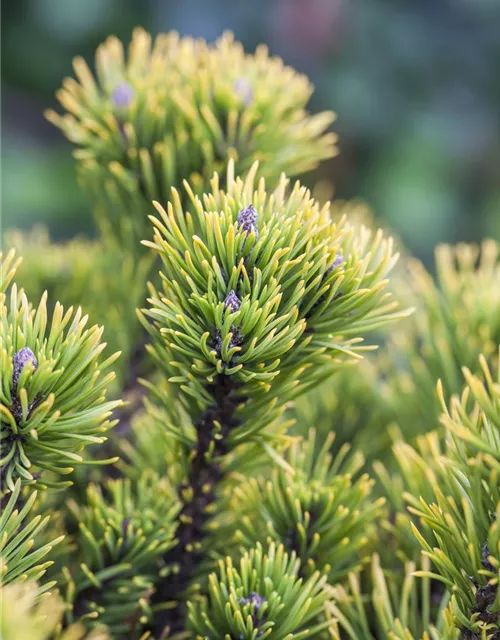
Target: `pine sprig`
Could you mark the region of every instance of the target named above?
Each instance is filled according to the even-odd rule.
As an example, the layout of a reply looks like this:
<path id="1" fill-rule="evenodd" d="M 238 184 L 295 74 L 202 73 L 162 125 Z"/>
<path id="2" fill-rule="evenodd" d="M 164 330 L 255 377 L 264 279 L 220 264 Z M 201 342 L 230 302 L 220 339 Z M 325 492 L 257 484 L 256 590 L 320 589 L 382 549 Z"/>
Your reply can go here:
<path id="1" fill-rule="evenodd" d="M 337 224 L 330 220 L 327 207 L 320 210 L 306 189 L 296 184 L 290 196 L 285 197 L 287 182 L 284 177 L 276 190 L 267 196 L 263 182 L 255 184 L 256 165 L 245 180 L 234 179 L 231 163 L 227 179 L 228 193 L 221 192 L 217 175 L 212 182 L 212 192 L 201 202 L 186 184 L 192 201 L 191 208 L 184 210 L 176 191 L 167 211 L 158 206 L 160 218 L 153 218 L 155 241 L 145 243 L 161 255 L 163 291 L 150 299 L 151 309 L 144 312 L 153 322 L 144 324 L 152 333 L 154 341 L 151 351 L 168 375 L 170 381 L 179 385 L 187 410 L 196 415 L 214 403 L 207 389 L 219 375 L 234 380 L 252 413 L 250 432 L 245 425 L 249 422 L 242 408 L 238 410 L 243 426 L 233 431 L 229 439 L 239 443 L 271 422 L 280 409 L 269 405 L 268 397 L 290 398 L 322 378 L 336 363 L 356 357 L 363 348 L 358 345 L 364 332 L 402 316 L 395 303 L 387 303 L 385 277 L 397 259 L 390 240 L 363 230 L 358 234 L 344 222 Z M 250 205 L 258 216 L 258 229 L 245 227 L 237 218 Z M 306 369 L 308 385 L 300 385 L 300 376 Z M 266 420 L 258 419 L 264 411 L 268 412 Z M 238 298 L 238 306 L 227 301 Z"/>
<path id="2" fill-rule="evenodd" d="M 232 528 L 235 540 L 248 550 L 258 542 L 269 540 L 284 544 L 285 548 L 295 551 L 301 562 L 301 574 L 309 575 L 317 569 L 326 572 L 332 584 L 362 565 L 368 544 L 376 537 L 375 521 L 381 516 L 384 499 L 371 498 L 373 481 L 359 472 L 364 458 L 359 452 L 349 457 L 349 446 L 345 445 L 334 458 L 330 453 L 334 437 L 332 433 L 318 449 L 314 430 L 306 442 L 295 441 L 283 457 L 283 464 L 274 468 L 271 474 L 261 473 L 254 478 L 244 479 L 231 491 L 231 499 L 226 508 L 232 518 L 227 533 L 217 531 L 218 538 L 227 542 Z"/>
<path id="3" fill-rule="evenodd" d="M 227 33 L 211 46 L 200 40 L 181 38 L 175 33 L 161 34 L 154 40 L 143 29 L 135 29 L 126 56 L 123 44 L 112 36 L 98 48 L 96 55 L 96 78 L 82 58 L 76 58 L 73 65 L 78 80 L 67 78 L 57 96 L 66 113 L 61 116 L 50 110 L 46 115 L 78 148 L 75 155 L 82 184 L 94 198 L 99 210 L 119 234 L 130 227 L 137 242 L 150 235 L 146 216 L 152 200 L 168 201 L 171 186 L 180 187 L 184 178 L 189 178 L 198 194 L 205 190 L 214 171 L 224 172 L 230 158 L 235 161 L 238 173 L 247 172 L 255 160 L 261 160 L 260 174 L 274 180 L 283 170 L 292 176 L 314 168 L 318 162 L 335 154 L 336 135 L 324 132 L 334 119 L 333 113 L 308 114 L 305 108 L 313 89 L 306 77 L 285 66 L 279 58 L 270 58 L 266 47 L 260 46 L 254 54 L 245 54 L 242 46 Z"/>
<path id="4" fill-rule="evenodd" d="M 460 631 L 453 625 L 451 612 L 447 605 L 449 597 L 438 599 L 439 605 L 434 604 L 430 578 L 426 576 L 420 580 L 415 575 L 416 563 L 412 561 L 397 564 L 396 571 L 387 571 L 382 568 L 379 556 L 374 553 L 368 578 L 370 592 L 367 598 L 364 593 L 363 576 L 358 573 L 350 573 L 347 588 L 340 584 L 334 588 L 332 601 L 328 605 L 328 612 L 332 619 L 332 637 L 336 640 L 456 640 L 460 639 Z M 422 557 L 420 564 L 424 569 L 429 567 L 428 558 Z"/>
<path id="5" fill-rule="evenodd" d="M 416 312 L 408 322 L 392 333 L 391 349 L 397 374 L 389 377 L 389 401 L 392 405 L 397 423 L 405 436 L 409 438 L 438 427 L 439 423 L 429 424 L 430 415 L 439 416 L 440 408 L 435 389 L 439 378 L 447 396 L 460 393 L 465 383 L 461 367 L 467 367 L 474 373 L 478 373 L 478 364 L 481 353 L 494 367 L 497 360 L 500 337 L 500 296 L 498 284 L 500 277 L 500 245 L 493 240 L 484 240 L 481 246 L 461 244 L 455 246 L 441 245 L 436 250 L 436 280 L 415 260 L 409 262 L 407 274 L 395 279 L 395 289 L 399 298 L 416 307 Z"/>
<path id="6" fill-rule="evenodd" d="M 464 373 L 469 383 L 461 397 L 452 398 L 449 410 L 446 405 L 442 384 L 438 389 L 444 411 L 442 422 L 448 434 L 444 473 L 447 480 L 432 488 L 432 499 L 412 499 L 410 510 L 421 520 L 421 526 L 413 528 L 415 535 L 424 552 L 432 562 L 434 570 L 423 574 L 443 582 L 452 593 L 451 609 L 455 626 L 462 631 L 462 637 L 468 640 L 493 639 L 500 633 L 500 594 L 498 587 L 500 576 L 500 485 L 498 481 L 500 469 L 500 422 L 498 408 L 500 404 L 500 386 L 492 377 L 484 357 L 481 361 L 485 383 L 465 369 Z"/>
<path id="7" fill-rule="evenodd" d="M 48 291 L 48 304 L 53 306 L 57 300 L 65 307 L 79 307 L 97 324 L 104 327 L 103 336 L 107 344 L 105 352 L 108 356 L 120 350 L 122 355 L 113 365 L 118 379 L 112 383 L 111 390 L 116 397 L 124 386 L 134 383 L 144 354 L 136 352 L 143 338 L 135 310 L 139 306 L 143 306 L 146 296 L 146 282 L 152 266 L 151 256 L 136 257 L 123 251 L 123 247 L 108 229 L 98 240 L 78 237 L 66 242 L 58 243 L 51 241 L 47 230 L 39 226 L 30 232 L 12 231 L 5 234 L 6 244 L 14 248 L 24 258 L 17 272 L 17 281 L 21 283 L 29 300 L 39 300 L 44 291 Z"/>
<path id="8" fill-rule="evenodd" d="M 101 343 L 102 329 L 96 326 L 86 329 L 87 316 L 83 316 L 81 309 L 64 311 L 62 305 L 56 304 L 51 322 L 48 321 L 46 293 L 36 309 L 30 306 L 25 295 L 14 284 L 7 298 L 3 293 L 0 299 L 1 363 L 1 464 L 5 490 L 13 491 L 18 477 L 25 483 L 34 483 L 41 487 L 68 485 L 58 480 L 57 476 L 71 474 L 75 465 L 85 463 L 81 454 L 86 445 L 105 442 L 104 433 L 115 424 L 110 418 L 113 409 L 121 405 L 120 401 L 105 402 L 106 388 L 115 375 L 112 373 L 103 374 L 118 356 L 118 352 L 101 363 L 100 356 L 106 345 Z M 86 464 L 109 463 L 113 460 L 85 460 Z M 44 472 L 51 472 L 57 477 L 51 480 Z"/>
<path id="9" fill-rule="evenodd" d="M 188 629 L 195 633 L 198 640 L 215 637 L 227 640 L 235 637 L 247 640 L 258 638 L 274 640 L 294 640 L 316 636 L 329 625 L 327 620 L 318 623 L 317 619 L 323 612 L 329 594 L 324 588 L 326 577 L 316 572 L 305 581 L 298 577 L 300 562 L 294 553 L 287 554 L 282 545 L 271 544 L 266 553 L 258 543 L 256 548 L 242 556 L 238 566 L 234 566 L 230 558 L 219 563 L 219 573 L 210 575 L 208 597 L 189 603 Z"/>
<path id="10" fill-rule="evenodd" d="M 0 579 L 3 586 L 14 582 L 39 581 L 44 575 L 48 567 L 54 563 L 50 560 L 41 561 L 51 552 L 53 547 L 62 541 L 64 537 L 59 537 L 44 545 L 37 544 L 37 539 L 49 523 L 49 516 L 43 517 L 39 515 L 29 517 L 37 496 L 37 492 L 33 491 L 24 504 L 20 504 L 20 499 L 22 487 L 21 479 L 17 479 L 12 492 L 3 507 L 0 519 Z M 33 592 L 33 597 L 37 599 L 44 593 L 54 587 L 57 582 L 53 581 L 37 587 Z"/>
<path id="11" fill-rule="evenodd" d="M 150 601 L 158 581 L 167 579 L 173 568 L 162 563 L 161 559 L 175 544 L 176 519 L 180 506 L 169 483 L 152 472 L 145 471 L 135 482 L 128 479 L 108 480 L 104 492 L 100 486 L 92 485 L 87 490 L 87 504 L 81 505 L 72 500 L 68 506 L 79 529 L 77 542 L 78 556 L 77 566 L 71 571 L 64 571 L 67 584 L 66 598 L 71 607 L 67 615 L 69 621 L 87 620 L 90 625 L 103 625 L 117 637 L 139 637 L 146 624 L 152 621 L 155 612 Z"/>
<path id="12" fill-rule="evenodd" d="M 449 411 L 446 406 L 442 384 L 438 390 L 444 412 L 441 418 L 442 423 L 452 437 L 456 448 L 455 457 L 465 467 L 466 462 L 474 461 L 484 471 L 483 478 L 488 483 L 494 479 L 489 475 L 500 471 L 500 357 L 495 379 L 485 356 L 481 355 L 479 359 L 480 363 L 481 375 L 474 375 L 468 368 L 464 367 L 463 372 L 467 385 L 461 397 L 455 396 L 451 399 Z M 500 492 L 497 497 L 500 501 Z"/>

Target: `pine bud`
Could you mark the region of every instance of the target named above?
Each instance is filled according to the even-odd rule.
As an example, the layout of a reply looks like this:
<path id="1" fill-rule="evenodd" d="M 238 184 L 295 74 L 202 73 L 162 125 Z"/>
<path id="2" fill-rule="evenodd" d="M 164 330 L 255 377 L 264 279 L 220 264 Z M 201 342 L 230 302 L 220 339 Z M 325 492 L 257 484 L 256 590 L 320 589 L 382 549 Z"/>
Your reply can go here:
<path id="1" fill-rule="evenodd" d="M 344 263 L 344 259 L 343 255 L 339 253 L 330 267 L 328 268 L 326 273 L 328 274 L 335 269 L 340 266 Z"/>
<path id="2" fill-rule="evenodd" d="M 129 106 L 135 96 L 135 92 L 132 86 L 126 82 L 121 82 L 115 89 L 112 95 L 112 99 L 113 105 L 117 108 L 125 108 Z"/>
<path id="3" fill-rule="evenodd" d="M 241 302 L 233 289 L 227 296 L 224 301 L 224 308 L 230 308 L 231 313 L 234 313 L 238 311 L 241 305 Z"/>
<path id="4" fill-rule="evenodd" d="M 237 312 L 240 308 L 241 302 L 234 290 L 231 290 L 224 300 L 224 309 L 229 308 L 231 313 Z M 239 331 L 238 327 L 232 325 L 231 328 L 232 337 L 229 343 L 229 348 L 242 344 L 243 338 Z M 218 358 L 221 358 L 222 344 L 222 336 L 220 331 L 216 328 L 213 338 L 213 344 Z"/>
<path id="5" fill-rule="evenodd" d="M 14 391 L 17 389 L 17 385 L 22 371 L 27 364 L 31 362 L 36 372 L 38 365 L 37 359 L 32 351 L 29 347 L 24 347 L 15 353 L 12 360 L 13 364 L 13 369 L 12 384 Z"/>
<path id="6" fill-rule="evenodd" d="M 257 593 L 252 591 L 249 598 L 241 598 L 240 603 L 244 605 L 248 604 L 252 605 L 253 610 L 250 615 L 251 615 L 253 626 L 254 628 L 258 628 L 261 623 L 265 622 L 267 616 L 265 614 L 261 617 L 258 616 L 259 611 L 262 606 L 266 603 L 266 599 Z M 261 636 L 263 632 L 259 631 L 256 636 L 257 638 Z"/>
<path id="7" fill-rule="evenodd" d="M 244 77 L 240 77 L 235 80 L 233 88 L 235 93 L 241 98 L 245 106 L 249 106 L 253 100 L 253 92 L 252 87 L 249 81 Z"/>
<path id="8" fill-rule="evenodd" d="M 264 597 L 255 592 L 251 592 L 249 598 L 241 598 L 241 604 L 253 604 L 255 612 L 258 612 L 260 608 L 266 601 Z"/>
<path id="9" fill-rule="evenodd" d="M 239 211 L 237 218 L 237 225 L 240 230 L 244 231 L 248 234 L 254 232 L 256 239 L 258 238 L 258 231 L 257 224 L 258 214 L 256 210 L 253 205 L 249 205 Z"/>

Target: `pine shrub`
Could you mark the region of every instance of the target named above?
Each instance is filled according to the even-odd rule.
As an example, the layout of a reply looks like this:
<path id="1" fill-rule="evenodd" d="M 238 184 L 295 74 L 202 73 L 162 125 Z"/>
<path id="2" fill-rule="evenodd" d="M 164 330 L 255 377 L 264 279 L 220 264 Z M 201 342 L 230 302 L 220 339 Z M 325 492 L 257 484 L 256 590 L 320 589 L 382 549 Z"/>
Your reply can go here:
<path id="1" fill-rule="evenodd" d="M 0 277 L 1 453 L 0 578 L 3 584 L 1 630 L 4 640 L 217 640 L 332 638 L 343 640 L 500 640 L 500 248 L 497 242 L 437 247 L 434 278 L 357 203 L 318 202 L 296 178 L 337 152 L 331 112 L 312 116 L 306 109 L 312 88 L 308 81 L 260 47 L 250 55 L 228 33 L 213 45 L 169 33 L 153 38 L 137 29 L 128 50 L 113 36 L 97 49 L 94 75 L 82 59 L 74 60 L 76 79 L 67 78 L 57 96 L 64 112 L 46 114 L 73 144 L 78 176 L 93 205 L 99 235 L 56 245 L 43 229 L 5 234 Z"/>

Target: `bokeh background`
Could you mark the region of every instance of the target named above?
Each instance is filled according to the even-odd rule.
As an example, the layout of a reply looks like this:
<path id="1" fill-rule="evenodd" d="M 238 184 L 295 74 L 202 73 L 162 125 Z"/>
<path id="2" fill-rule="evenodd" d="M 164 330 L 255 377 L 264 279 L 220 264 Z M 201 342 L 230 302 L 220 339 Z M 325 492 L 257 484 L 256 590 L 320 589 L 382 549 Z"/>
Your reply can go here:
<path id="1" fill-rule="evenodd" d="M 486 0 L 212 0 L 12 0 L 2 5 L 2 197 L 3 229 L 47 224 L 53 237 L 59 239 L 81 232 L 92 233 L 93 224 L 89 205 L 77 187 L 69 143 L 42 118 L 45 107 L 56 107 L 54 93 L 64 76 L 71 74 L 71 58 L 81 54 L 91 63 L 94 49 L 111 32 L 128 41 L 133 26 L 141 25 L 155 33 L 169 30 L 213 40 L 225 30 L 232 30 L 250 52 L 262 41 L 289 64 L 308 74 L 317 88 L 311 103 L 311 110 L 333 109 L 338 115 L 334 128 L 340 136 L 341 155 L 305 178 L 311 186 L 322 180 L 334 181 L 336 196 L 343 198 L 361 197 L 371 205 L 381 222 L 391 226 L 413 252 L 430 265 L 434 246 L 439 242 L 474 241 L 486 236 L 500 238 L 500 0 Z"/>

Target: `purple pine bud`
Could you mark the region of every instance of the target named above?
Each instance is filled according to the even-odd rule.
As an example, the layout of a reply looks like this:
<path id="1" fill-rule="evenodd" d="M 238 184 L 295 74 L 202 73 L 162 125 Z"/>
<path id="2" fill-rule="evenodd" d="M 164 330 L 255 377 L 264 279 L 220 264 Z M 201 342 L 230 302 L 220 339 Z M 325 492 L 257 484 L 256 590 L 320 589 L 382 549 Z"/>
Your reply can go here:
<path id="1" fill-rule="evenodd" d="M 259 616 L 259 611 L 262 606 L 266 603 L 266 599 L 255 592 L 251 592 L 249 598 L 240 598 L 240 604 L 244 605 L 251 604 L 252 606 L 251 616 L 252 622 L 254 628 L 259 628 L 260 624 L 264 623 L 267 616 L 266 616 L 265 612 L 263 616 Z M 256 636 L 257 638 L 262 637 L 263 631 L 259 631 Z"/>
<path id="2" fill-rule="evenodd" d="M 328 274 L 335 269 L 340 266 L 344 263 L 344 259 L 343 255 L 339 253 L 330 267 L 328 268 L 326 273 Z"/>
<path id="3" fill-rule="evenodd" d="M 244 605 L 251 604 L 253 609 L 250 615 L 251 615 L 252 623 L 254 628 L 259 628 L 261 624 L 265 622 L 266 618 L 266 613 L 259 616 L 259 612 L 261 607 L 267 602 L 265 598 L 255 592 L 251 592 L 249 598 L 241 598 L 239 603 Z M 264 632 L 262 630 L 257 633 L 256 637 L 258 638 L 262 636 Z"/>
<path id="4" fill-rule="evenodd" d="M 243 77 L 240 77 L 235 80 L 233 88 L 235 93 L 241 98 L 245 106 L 249 106 L 253 100 L 253 90 L 251 85 L 247 78 Z"/>
<path id="5" fill-rule="evenodd" d="M 248 234 L 254 232 L 257 240 L 258 236 L 258 231 L 257 224 L 258 214 L 256 210 L 253 205 L 249 205 L 239 211 L 237 218 L 237 225 L 240 230 L 244 231 Z"/>
<path id="6" fill-rule="evenodd" d="M 24 347 L 15 353 L 12 360 L 13 364 L 13 372 L 12 383 L 14 391 L 17 389 L 17 385 L 22 371 L 27 364 L 31 362 L 36 372 L 38 365 L 37 359 L 32 351 L 29 347 Z"/>
<path id="7" fill-rule="evenodd" d="M 231 290 L 224 301 L 224 308 L 230 308 L 231 313 L 234 313 L 240 309 L 241 303 L 240 299 L 239 299 L 234 290 Z"/>
<path id="8" fill-rule="evenodd" d="M 258 612 L 260 608 L 266 601 L 266 599 L 257 593 L 252 591 L 249 598 L 241 598 L 240 602 L 244 605 L 247 604 L 252 604 L 254 607 L 254 612 Z"/>
<path id="9" fill-rule="evenodd" d="M 112 96 L 112 100 L 113 104 L 116 108 L 124 108 L 128 107 L 134 98 L 135 92 L 132 86 L 126 82 L 121 82 L 117 86 L 113 92 Z"/>

